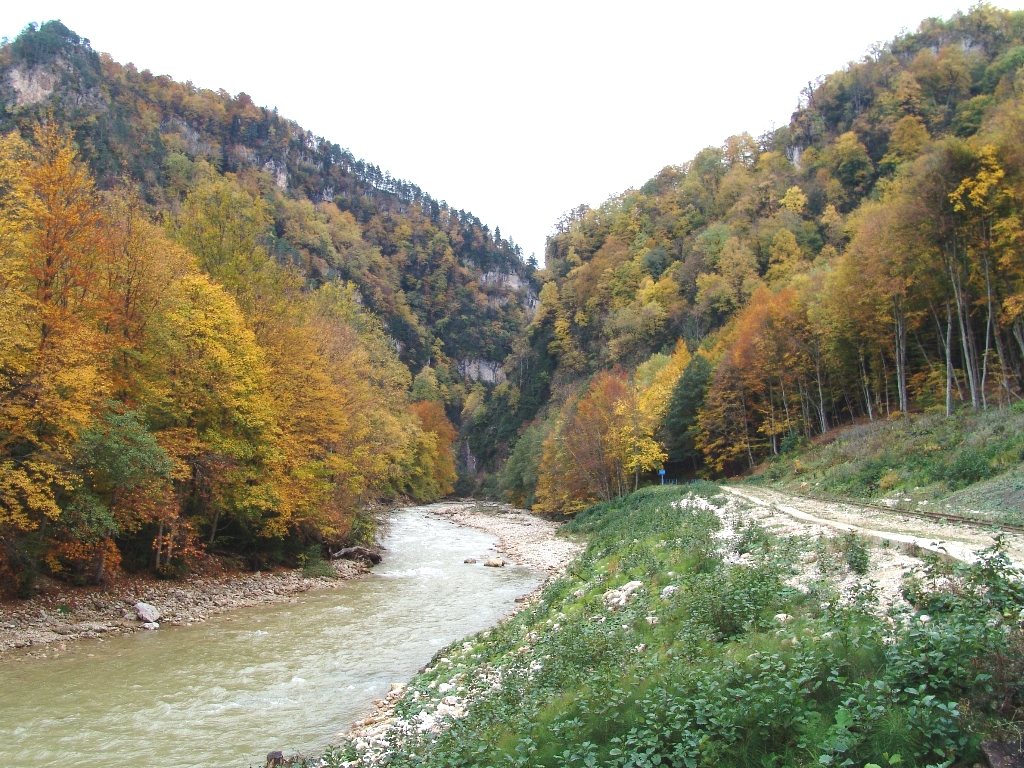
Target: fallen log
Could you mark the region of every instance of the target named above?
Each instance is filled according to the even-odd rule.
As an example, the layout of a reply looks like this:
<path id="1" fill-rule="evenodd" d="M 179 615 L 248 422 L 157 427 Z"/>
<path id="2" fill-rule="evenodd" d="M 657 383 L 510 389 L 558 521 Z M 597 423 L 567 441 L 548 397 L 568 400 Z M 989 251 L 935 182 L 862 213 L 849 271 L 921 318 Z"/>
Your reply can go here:
<path id="1" fill-rule="evenodd" d="M 361 559 L 366 560 L 375 565 L 380 563 L 382 559 L 381 555 L 377 552 L 371 549 L 360 546 L 354 546 L 341 549 L 331 555 L 331 559 Z"/>

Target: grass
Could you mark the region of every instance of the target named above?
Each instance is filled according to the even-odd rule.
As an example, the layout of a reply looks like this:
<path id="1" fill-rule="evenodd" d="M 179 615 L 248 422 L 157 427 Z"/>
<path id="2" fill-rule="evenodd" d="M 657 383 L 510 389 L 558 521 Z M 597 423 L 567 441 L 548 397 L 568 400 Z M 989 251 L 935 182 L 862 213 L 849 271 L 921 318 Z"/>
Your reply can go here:
<path id="1" fill-rule="evenodd" d="M 879 500 L 921 506 L 937 503 L 997 521 L 1024 525 L 1024 413 L 1018 407 L 981 412 L 961 411 L 948 419 L 941 415 L 927 415 L 858 425 L 840 431 L 831 442 L 799 447 L 767 462 L 760 473 L 748 481 L 795 491 L 862 500 Z"/>
<path id="2" fill-rule="evenodd" d="M 388 766 L 751 766 L 947 766 L 975 759 L 982 735 L 1012 731 L 1012 715 L 1021 704 L 1024 589 L 1003 555 L 992 551 L 975 567 L 934 564 L 907 584 L 913 608 L 882 616 L 869 582 L 861 582 L 851 598 L 835 593 L 835 578 L 822 578 L 808 594 L 785 586 L 800 548 L 750 526 L 724 546 L 714 506 L 728 503 L 717 487 L 706 483 L 686 488 L 650 488 L 582 512 L 566 528 L 590 542 L 563 577 L 547 586 L 540 601 L 492 630 L 445 648 L 413 682 L 396 712 L 407 728 L 377 760 Z M 853 541 L 844 543 L 835 567 L 843 577 L 864 567 L 864 554 Z M 439 732 L 415 727 L 447 705 L 468 705 L 465 717 L 444 719 L 447 727 Z M 370 759 L 348 743 L 325 754 L 326 765 Z M 643 582 L 620 608 L 610 610 L 606 593 L 635 581 Z M 745 565 L 729 561 L 741 549 L 749 556 Z"/>

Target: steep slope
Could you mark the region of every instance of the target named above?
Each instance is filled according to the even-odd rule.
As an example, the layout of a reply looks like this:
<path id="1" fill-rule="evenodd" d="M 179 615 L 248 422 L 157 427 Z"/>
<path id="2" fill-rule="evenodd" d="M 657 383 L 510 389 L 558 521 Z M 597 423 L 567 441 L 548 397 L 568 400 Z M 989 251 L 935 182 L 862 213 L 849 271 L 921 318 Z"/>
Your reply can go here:
<path id="1" fill-rule="evenodd" d="M 600 486 L 636 486 L 630 472 L 650 472 L 668 462 L 669 477 L 701 470 L 715 477 L 747 469 L 760 459 L 847 422 L 932 410 L 950 415 L 960 407 L 983 410 L 1019 401 L 1024 391 L 1024 265 L 1019 256 L 1024 195 L 1024 165 L 1020 152 L 1024 121 L 1017 97 L 1024 82 L 1024 13 L 979 5 L 948 20 L 932 19 L 805 89 L 790 124 L 759 136 L 738 134 L 593 209 L 583 206 L 567 213 L 548 242 L 539 308 L 517 357 L 524 367 L 550 371 L 554 401 L 528 434 L 531 455 L 544 443 L 543 461 L 512 452 L 505 486 L 519 499 L 545 487 L 543 464 L 557 493 L 565 493 L 559 478 L 571 473 L 606 478 L 562 497 L 540 494 L 543 508 L 564 510 L 604 496 Z M 572 458 L 559 446 L 582 428 L 576 410 L 618 388 L 613 398 L 622 419 L 683 339 L 693 358 L 689 377 L 677 375 L 669 406 L 636 415 L 627 440 L 621 424 L 583 440 Z M 581 460 L 587 440 L 602 448 L 603 466 Z"/>
<path id="2" fill-rule="evenodd" d="M 374 537 L 367 503 L 403 495 L 424 501 L 452 493 L 458 454 L 471 469 L 475 458 L 457 429 L 465 402 L 503 384 L 502 364 L 537 303 L 530 267 L 517 246 L 466 212 L 452 208 L 239 95 L 203 90 L 113 62 L 59 22 L 47 22 L 0 46 L 0 590 L 31 594 L 37 574 L 100 584 L 121 566 L 171 577 L 183 574 L 203 551 L 217 551 L 259 568 L 278 563 L 318 565 L 326 548 Z"/>
<path id="3" fill-rule="evenodd" d="M 500 366 L 537 303 L 531 267 L 524 263 L 520 248 L 465 210 L 458 210 L 365 161 L 356 159 L 349 151 L 252 102 L 248 95 L 208 90 L 126 66 L 92 50 L 90 43 L 56 21 L 30 27 L 0 51 L 0 132 L 18 128 L 27 138 L 39 120 L 50 116 L 70 131 L 103 190 L 113 188 L 129 179 L 140 186 L 147 201 L 160 211 L 174 212 L 195 182 L 211 172 L 250 180 L 271 205 L 273 224 L 266 243 L 280 262 L 296 266 L 310 286 L 337 279 L 353 282 L 366 306 L 381 317 L 414 374 L 427 364 L 437 369 L 451 416 L 459 413 L 466 382 L 501 380 Z"/>

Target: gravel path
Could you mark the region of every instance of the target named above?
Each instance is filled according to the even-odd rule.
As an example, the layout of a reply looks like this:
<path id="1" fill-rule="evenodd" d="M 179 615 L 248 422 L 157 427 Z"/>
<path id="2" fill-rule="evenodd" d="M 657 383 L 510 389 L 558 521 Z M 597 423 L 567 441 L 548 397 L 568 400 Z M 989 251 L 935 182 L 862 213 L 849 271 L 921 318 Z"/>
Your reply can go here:
<path id="1" fill-rule="evenodd" d="M 982 525 L 977 526 L 913 517 L 890 511 L 843 502 L 824 501 L 791 495 L 768 488 L 749 489 L 722 485 L 723 489 L 756 505 L 771 507 L 797 520 L 842 531 L 853 530 L 869 539 L 916 546 L 929 551 L 943 551 L 953 558 L 967 562 L 974 560 L 974 552 L 991 546 L 995 540 L 993 531 Z M 1007 554 L 1016 565 L 1024 564 L 1024 536 L 1016 534 L 1004 534 L 1003 539 Z"/>

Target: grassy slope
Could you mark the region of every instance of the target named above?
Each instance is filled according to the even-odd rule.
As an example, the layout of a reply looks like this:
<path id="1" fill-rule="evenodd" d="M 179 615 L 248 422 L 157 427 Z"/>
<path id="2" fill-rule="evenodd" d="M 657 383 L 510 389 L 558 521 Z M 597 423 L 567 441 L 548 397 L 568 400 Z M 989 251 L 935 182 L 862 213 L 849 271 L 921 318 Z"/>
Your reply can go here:
<path id="1" fill-rule="evenodd" d="M 936 503 L 1004 522 L 1024 525 L 1024 411 L 1016 407 L 977 413 L 965 410 L 948 419 L 937 414 L 857 425 L 843 430 L 830 442 L 802 447 L 766 462 L 752 481 L 788 490 L 865 500 L 886 499 L 916 506 L 918 502 Z"/>
<path id="2" fill-rule="evenodd" d="M 648 488 L 616 503 L 595 506 L 580 514 L 567 528 L 590 542 L 564 577 L 548 586 L 539 602 L 492 630 L 445 649 L 412 683 L 396 714 L 409 725 L 383 759 L 394 766 L 609 765 L 744 766 L 879 765 L 946 765 L 975 757 L 980 734 L 998 727 L 1008 708 L 1024 703 L 1008 679 L 1020 681 L 1024 593 L 995 560 L 953 578 L 954 592 L 939 592 L 927 578 L 915 586 L 917 609 L 894 617 L 877 615 L 867 584 L 853 601 L 842 602 L 833 588 L 838 574 L 823 574 L 807 594 L 784 585 L 806 541 L 775 539 L 756 527 L 724 545 L 715 511 L 695 497 L 728 503 L 715 486 L 703 484 L 689 488 Z M 469 702 L 467 715 L 440 733 L 418 731 L 415 724 L 438 707 L 445 695 L 457 707 Z M 624 608 L 610 612 L 602 595 L 635 579 L 644 582 Z M 350 745 L 328 753 L 329 766 L 360 758 Z M 746 565 L 731 564 L 739 551 L 750 554 Z M 664 598 L 667 585 L 679 590 Z"/>

